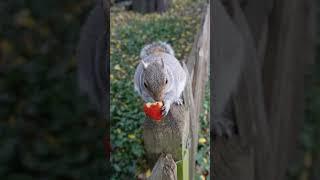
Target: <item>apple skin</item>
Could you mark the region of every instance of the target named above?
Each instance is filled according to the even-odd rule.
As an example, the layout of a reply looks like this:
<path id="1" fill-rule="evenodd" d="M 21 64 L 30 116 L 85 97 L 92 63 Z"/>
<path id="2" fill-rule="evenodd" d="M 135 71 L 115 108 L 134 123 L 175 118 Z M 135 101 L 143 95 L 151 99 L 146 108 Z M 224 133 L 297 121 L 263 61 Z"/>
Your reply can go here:
<path id="1" fill-rule="evenodd" d="M 162 112 L 161 107 L 162 109 L 163 103 L 161 102 L 155 102 L 153 103 L 145 103 L 144 106 L 144 110 L 145 114 L 153 120 L 157 122 L 161 121 L 163 116 L 162 117 Z"/>

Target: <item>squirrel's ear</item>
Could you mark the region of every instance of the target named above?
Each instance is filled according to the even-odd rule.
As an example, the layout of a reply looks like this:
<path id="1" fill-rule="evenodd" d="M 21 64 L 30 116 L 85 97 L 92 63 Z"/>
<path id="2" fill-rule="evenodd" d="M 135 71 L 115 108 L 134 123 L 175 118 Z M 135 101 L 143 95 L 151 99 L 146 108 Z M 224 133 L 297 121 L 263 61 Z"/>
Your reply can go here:
<path id="1" fill-rule="evenodd" d="M 142 61 L 141 62 L 142 64 L 144 69 L 145 69 L 149 66 L 148 65 L 146 62 Z"/>
<path id="2" fill-rule="evenodd" d="M 163 69 L 165 67 L 163 58 L 161 58 L 161 65 Z"/>

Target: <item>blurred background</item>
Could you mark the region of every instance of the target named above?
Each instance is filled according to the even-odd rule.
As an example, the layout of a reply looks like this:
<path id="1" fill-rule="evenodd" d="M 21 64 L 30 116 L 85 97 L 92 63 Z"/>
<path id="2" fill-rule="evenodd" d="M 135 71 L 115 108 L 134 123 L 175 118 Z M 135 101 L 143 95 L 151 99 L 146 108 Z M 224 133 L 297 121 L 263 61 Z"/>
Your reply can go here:
<path id="1" fill-rule="evenodd" d="M 95 2 L 94 0 L 66 0 L 62 1 L 50 0 L 1 0 L 0 5 L 0 145 L 0 179 L 20 180 L 37 179 L 105 179 L 106 175 L 106 161 L 103 146 L 103 135 L 105 128 L 105 120 L 98 118 L 97 113 L 89 104 L 88 99 L 80 95 L 77 81 L 75 53 L 79 39 L 79 32 Z"/>

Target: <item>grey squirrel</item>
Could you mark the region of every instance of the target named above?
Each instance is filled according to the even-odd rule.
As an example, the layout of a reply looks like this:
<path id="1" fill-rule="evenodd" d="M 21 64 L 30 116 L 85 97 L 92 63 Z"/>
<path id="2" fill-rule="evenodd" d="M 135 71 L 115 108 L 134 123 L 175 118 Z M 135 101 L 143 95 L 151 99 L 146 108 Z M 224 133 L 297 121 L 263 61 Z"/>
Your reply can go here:
<path id="1" fill-rule="evenodd" d="M 170 109 L 171 104 L 174 103 L 181 105 L 183 100 L 180 97 L 185 87 L 186 83 L 187 77 L 186 73 L 177 59 L 175 58 L 173 49 L 170 45 L 164 42 L 159 41 L 145 46 L 141 49 L 140 56 L 141 60 L 136 69 L 134 77 L 134 85 L 135 89 L 145 102 L 159 101 L 163 101 L 162 114 L 167 115 Z"/>

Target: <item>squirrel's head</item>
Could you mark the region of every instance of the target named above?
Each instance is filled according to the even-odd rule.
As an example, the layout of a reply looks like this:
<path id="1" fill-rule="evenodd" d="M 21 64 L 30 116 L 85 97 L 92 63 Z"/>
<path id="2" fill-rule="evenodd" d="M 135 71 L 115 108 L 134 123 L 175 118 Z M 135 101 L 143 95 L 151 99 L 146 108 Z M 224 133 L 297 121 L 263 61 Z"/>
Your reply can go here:
<path id="1" fill-rule="evenodd" d="M 144 73 L 143 80 L 143 85 L 146 90 L 152 98 L 156 101 L 162 101 L 164 97 L 165 89 L 166 89 L 168 85 L 170 80 L 168 76 L 167 71 L 162 58 L 160 61 L 155 61 L 149 64 L 146 63 L 142 61 Z"/>

